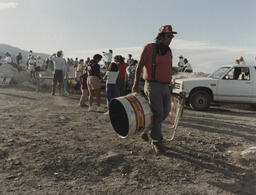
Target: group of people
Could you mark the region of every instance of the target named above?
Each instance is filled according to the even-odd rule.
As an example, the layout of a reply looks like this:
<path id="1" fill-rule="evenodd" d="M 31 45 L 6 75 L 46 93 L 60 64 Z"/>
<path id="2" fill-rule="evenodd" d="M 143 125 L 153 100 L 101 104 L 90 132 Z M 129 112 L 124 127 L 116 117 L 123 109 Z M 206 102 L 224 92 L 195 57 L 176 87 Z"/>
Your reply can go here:
<path id="1" fill-rule="evenodd" d="M 87 90 L 89 94 L 88 97 L 88 111 L 94 111 L 103 112 L 102 108 L 100 107 L 101 81 L 106 81 L 106 94 L 107 108 L 109 108 L 110 99 L 127 94 L 132 91 L 131 90 L 135 76 L 135 73 L 137 65 L 137 60 L 132 59 L 132 55 L 129 53 L 127 63 L 122 55 L 115 55 L 113 63 L 111 58 L 109 63 L 105 63 L 109 61 L 104 61 L 104 66 L 108 70 L 104 73 L 101 72 L 99 62 L 102 60 L 103 56 L 99 54 L 95 54 L 92 60 L 90 60 L 88 64 L 84 67 L 83 73 L 80 77 L 81 88 L 82 94 L 80 100 L 80 106 L 84 106 L 87 105 L 86 102 Z M 96 95 L 96 108 L 93 107 L 93 99 Z M 108 114 L 108 110 L 107 112 L 104 114 Z"/>
<path id="2" fill-rule="evenodd" d="M 179 57 L 178 67 L 178 71 L 181 72 L 187 72 L 192 73 L 193 71 L 192 67 L 188 61 L 186 57 L 185 59 L 182 55 Z"/>
<path id="3" fill-rule="evenodd" d="M 126 63 L 124 57 L 119 55 L 115 56 L 112 62 L 112 51 L 109 50 L 110 55 L 103 53 L 103 56 L 99 54 L 95 54 L 92 59 L 88 61 L 83 70 L 83 74 L 79 77 L 81 84 L 82 95 L 81 96 L 80 105 L 84 105 L 87 94 L 85 93 L 89 93 L 88 97 L 89 111 L 103 111 L 100 105 L 100 97 L 101 81 L 102 79 L 106 81 L 106 86 L 107 106 L 112 98 L 126 94 L 127 85 L 130 91 L 140 93 L 139 88 L 139 83 L 141 79 L 141 74 L 143 71 L 143 79 L 145 80 L 144 91 L 147 98 L 153 114 L 153 122 L 150 134 L 150 136 L 147 131 L 142 134 L 142 139 L 145 141 L 149 141 L 149 135 L 151 138 L 151 143 L 153 148 L 156 153 L 164 153 L 165 148 L 163 144 L 163 137 L 161 127 L 161 122 L 168 116 L 170 109 L 170 90 L 169 85 L 172 78 L 172 52 L 169 46 L 174 36 L 178 32 L 174 32 L 171 25 L 166 25 L 159 28 L 155 42 L 146 45 L 141 55 L 138 65 L 136 60 L 133 60 L 130 54 Z M 55 95 L 55 89 L 58 82 L 60 93 L 64 82 L 65 82 L 65 76 L 68 71 L 68 62 L 63 57 L 63 51 L 58 51 L 56 55 L 52 55 L 46 62 L 47 66 L 53 65 L 54 77 L 53 75 L 52 95 Z M 106 73 L 102 76 L 99 63 L 102 59 L 105 56 L 104 64 L 107 69 Z M 34 59 L 31 57 L 28 62 L 28 66 L 31 66 L 31 70 L 33 70 L 32 66 L 35 64 Z M 96 96 L 96 109 L 92 106 L 94 96 Z M 76 60 L 76 66 L 80 63 Z M 106 58 L 108 55 L 108 61 Z M 134 78 L 132 80 L 132 74 Z"/>
<path id="4" fill-rule="evenodd" d="M 141 73 L 143 73 L 143 78 L 145 81 L 144 88 L 144 92 L 151 108 L 153 115 L 152 126 L 149 132 L 144 132 L 141 137 L 144 141 L 149 142 L 149 135 L 151 138 L 151 143 L 152 147 L 156 153 L 165 153 L 165 147 L 163 143 L 163 137 L 161 124 L 168 115 L 170 111 L 170 90 L 169 85 L 172 79 L 172 51 L 169 46 L 174 36 L 178 32 L 174 32 L 171 25 L 163 25 L 159 29 L 154 43 L 150 43 L 145 46 L 141 55 L 138 65 L 136 61 L 132 60 L 132 56 L 130 55 L 126 63 L 124 58 L 122 56 L 118 55 L 114 57 L 114 61 L 112 63 L 112 50 L 108 60 L 105 60 L 105 67 L 107 68 L 107 72 L 103 75 L 101 74 L 99 62 L 102 60 L 103 56 L 99 54 L 95 54 L 93 57 L 83 69 L 83 74 L 79 77 L 81 84 L 82 96 L 81 94 L 80 105 L 85 105 L 86 93 L 89 93 L 88 97 L 89 111 L 103 111 L 100 105 L 100 101 L 101 79 L 105 80 L 106 82 L 107 106 L 112 98 L 125 94 L 126 83 L 129 83 L 131 91 L 139 93 L 139 83 L 141 79 Z M 58 51 L 56 55 L 51 57 L 50 61 L 53 61 L 54 73 L 52 95 L 55 95 L 56 84 L 59 83 L 59 90 L 64 82 L 64 76 L 67 71 L 67 64 L 62 51 Z M 180 66 L 182 71 L 192 71 L 191 65 L 189 68 L 188 61 L 184 59 Z M 96 96 L 96 109 L 92 106 L 94 96 Z M 125 77 L 134 74 L 134 79 L 130 81 Z M 107 55 L 103 53 L 104 56 Z"/>
<path id="5" fill-rule="evenodd" d="M 241 56 L 240 58 L 235 60 L 235 64 L 238 65 L 245 65 L 245 62 L 243 57 Z M 256 58 L 255 57 L 255 59 L 256 59 Z"/>
<path id="6" fill-rule="evenodd" d="M 20 52 L 16 57 L 16 62 L 14 61 L 9 52 L 6 52 L 4 57 L 0 56 L 0 65 L 3 64 L 9 64 L 18 69 L 18 71 L 21 71 L 22 69 L 21 65 L 22 61 L 22 56 Z"/>

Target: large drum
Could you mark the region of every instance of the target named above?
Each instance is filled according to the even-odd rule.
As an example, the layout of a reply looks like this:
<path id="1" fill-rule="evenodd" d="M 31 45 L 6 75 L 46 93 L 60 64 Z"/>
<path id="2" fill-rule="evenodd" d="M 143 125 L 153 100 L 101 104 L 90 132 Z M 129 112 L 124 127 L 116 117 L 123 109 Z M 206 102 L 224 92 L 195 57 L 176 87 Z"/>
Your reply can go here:
<path id="1" fill-rule="evenodd" d="M 109 107 L 109 114 L 112 125 L 114 129 L 119 136 L 123 138 L 134 135 L 138 135 L 142 133 L 143 131 L 147 130 L 151 127 L 153 120 L 153 115 L 149 105 L 148 102 L 145 97 L 137 93 L 133 93 L 126 96 L 119 97 L 111 100 Z"/>

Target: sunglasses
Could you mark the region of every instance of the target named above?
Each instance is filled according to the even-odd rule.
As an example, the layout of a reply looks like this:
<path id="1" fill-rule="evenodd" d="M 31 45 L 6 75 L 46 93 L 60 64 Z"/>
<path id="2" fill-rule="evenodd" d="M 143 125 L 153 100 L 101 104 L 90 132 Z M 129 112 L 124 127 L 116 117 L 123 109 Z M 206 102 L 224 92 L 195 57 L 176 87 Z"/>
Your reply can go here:
<path id="1" fill-rule="evenodd" d="M 165 37 L 172 39 L 174 38 L 174 35 L 172 34 L 170 34 Z"/>

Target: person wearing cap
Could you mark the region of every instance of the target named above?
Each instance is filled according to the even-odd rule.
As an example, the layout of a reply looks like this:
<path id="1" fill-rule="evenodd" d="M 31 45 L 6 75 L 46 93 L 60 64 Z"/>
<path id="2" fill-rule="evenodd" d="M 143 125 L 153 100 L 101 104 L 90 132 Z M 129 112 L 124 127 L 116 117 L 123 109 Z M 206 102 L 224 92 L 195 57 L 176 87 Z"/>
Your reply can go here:
<path id="1" fill-rule="evenodd" d="M 184 66 L 184 59 L 182 55 L 179 57 L 178 67 L 178 71 L 181 72 Z"/>
<path id="2" fill-rule="evenodd" d="M 143 51 L 135 74 L 135 78 L 134 83 L 132 89 L 133 92 L 139 92 L 138 86 L 141 72 L 143 72 L 143 79 L 145 80 L 144 91 L 148 99 L 151 108 L 153 113 L 153 122 L 151 130 L 150 135 L 152 139 L 152 147 L 156 153 L 165 153 L 165 148 L 163 145 L 163 137 L 161 127 L 163 120 L 168 116 L 170 109 L 170 92 L 169 85 L 171 81 L 172 77 L 172 52 L 169 46 L 174 36 L 178 32 L 174 32 L 171 25 L 165 25 L 160 27 L 155 43 L 150 43 L 145 46 Z M 147 133 L 143 133 L 142 136 L 143 140 L 148 141 L 149 139 Z"/>

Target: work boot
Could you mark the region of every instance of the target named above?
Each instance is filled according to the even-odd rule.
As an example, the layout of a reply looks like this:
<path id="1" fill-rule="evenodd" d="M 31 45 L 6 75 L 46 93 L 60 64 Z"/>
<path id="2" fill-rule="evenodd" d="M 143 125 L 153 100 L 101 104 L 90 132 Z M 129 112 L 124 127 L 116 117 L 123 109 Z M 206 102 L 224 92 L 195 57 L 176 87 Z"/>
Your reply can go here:
<path id="1" fill-rule="evenodd" d="M 153 140 L 151 144 L 152 144 L 152 147 L 153 149 L 156 154 L 165 154 L 166 152 L 165 148 L 162 142 L 161 141 Z"/>

